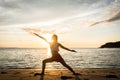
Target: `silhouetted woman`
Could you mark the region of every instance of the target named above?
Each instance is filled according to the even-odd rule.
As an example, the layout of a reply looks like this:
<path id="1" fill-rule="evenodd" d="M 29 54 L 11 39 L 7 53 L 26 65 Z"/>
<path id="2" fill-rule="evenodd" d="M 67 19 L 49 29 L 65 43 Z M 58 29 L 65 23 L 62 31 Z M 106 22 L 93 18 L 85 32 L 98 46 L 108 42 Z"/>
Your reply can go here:
<path id="1" fill-rule="evenodd" d="M 43 60 L 42 65 L 42 70 L 41 75 L 44 75 L 44 71 L 46 66 L 46 63 L 53 62 L 54 61 L 59 62 L 64 66 L 70 70 L 73 74 L 75 74 L 74 70 L 68 65 L 66 63 L 59 53 L 58 54 L 59 48 L 60 47 L 64 49 L 72 52 L 77 52 L 74 50 L 72 50 L 65 47 L 59 43 L 58 44 L 58 40 L 57 35 L 53 35 L 52 38 L 52 42 L 48 42 L 47 39 L 46 39 L 43 37 L 35 33 L 34 34 L 42 39 L 47 42 L 50 46 L 51 51 L 52 55 L 52 57 L 50 58 L 46 58 L 48 59 Z"/>

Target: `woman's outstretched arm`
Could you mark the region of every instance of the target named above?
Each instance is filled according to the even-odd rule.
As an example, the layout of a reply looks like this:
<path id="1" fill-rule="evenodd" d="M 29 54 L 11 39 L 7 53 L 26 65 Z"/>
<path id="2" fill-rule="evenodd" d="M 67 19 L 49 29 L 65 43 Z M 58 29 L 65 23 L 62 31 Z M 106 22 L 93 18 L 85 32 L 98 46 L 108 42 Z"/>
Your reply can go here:
<path id="1" fill-rule="evenodd" d="M 32 33 L 34 34 L 42 39 L 48 43 L 50 43 L 46 40 L 48 39 L 45 39 L 45 38 L 41 36 L 36 33 Z"/>
<path id="2" fill-rule="evenodd" d="M 77 52 L 74 50 L 72 50 L 68 48 L 63 46 L 64 45 L 59 44 L 61 48 L 62 48 L 69 51 L 73 52 Z"/>

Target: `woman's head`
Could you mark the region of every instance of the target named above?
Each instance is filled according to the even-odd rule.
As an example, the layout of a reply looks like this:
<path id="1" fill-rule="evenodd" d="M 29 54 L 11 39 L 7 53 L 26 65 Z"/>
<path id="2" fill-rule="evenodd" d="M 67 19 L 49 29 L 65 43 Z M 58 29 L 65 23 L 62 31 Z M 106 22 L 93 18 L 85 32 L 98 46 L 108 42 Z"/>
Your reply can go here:
<path id="1" fill-rule="evenodd" d="M 57 42 L 58 39 L 56 34 L 52 35 L 52 40 Z"/>

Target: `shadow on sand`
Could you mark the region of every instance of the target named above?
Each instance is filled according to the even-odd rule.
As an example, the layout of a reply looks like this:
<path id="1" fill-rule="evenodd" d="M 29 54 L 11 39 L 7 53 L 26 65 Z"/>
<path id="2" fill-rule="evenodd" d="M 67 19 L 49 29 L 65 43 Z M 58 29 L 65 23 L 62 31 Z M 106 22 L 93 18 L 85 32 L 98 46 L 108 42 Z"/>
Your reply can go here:
<path id="1" fill-rule="evenodd" d="M 81 80 L 79 76 L 77 75 L 74 76 L 76 77 L 68 76 L 62 76 L 60 77 L 61 79 L 62 80 L 72 79 L 77 80 Z M 40 75 L 40 80 L 44 80 L 44 75 Z"/>
<path id="2" fill-rule="evenodd" d="M 44 75 L 41 75 L 40 78 L 40 80 L 44 80 Z"/>

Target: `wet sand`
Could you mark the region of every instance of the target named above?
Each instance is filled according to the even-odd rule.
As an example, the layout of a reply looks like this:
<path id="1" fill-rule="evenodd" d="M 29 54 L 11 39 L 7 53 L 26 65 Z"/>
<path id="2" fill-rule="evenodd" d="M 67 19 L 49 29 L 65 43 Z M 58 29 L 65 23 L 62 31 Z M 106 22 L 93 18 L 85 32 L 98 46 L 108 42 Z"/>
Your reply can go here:
<path id="1" fill-rule="evenodd" d="M 35 73 L 39 73 L 42 71 L 39 69 L 0 69 L 0 80 L 120 80 L 120 69 L 83 69 L 75 70 L 76 72 L 80 74 L 81 75 L 72 75 L 72 73 L 66 69 L 46 69 L 45 71 L 45 75 L 40 75 L 34 76 Z"/>

